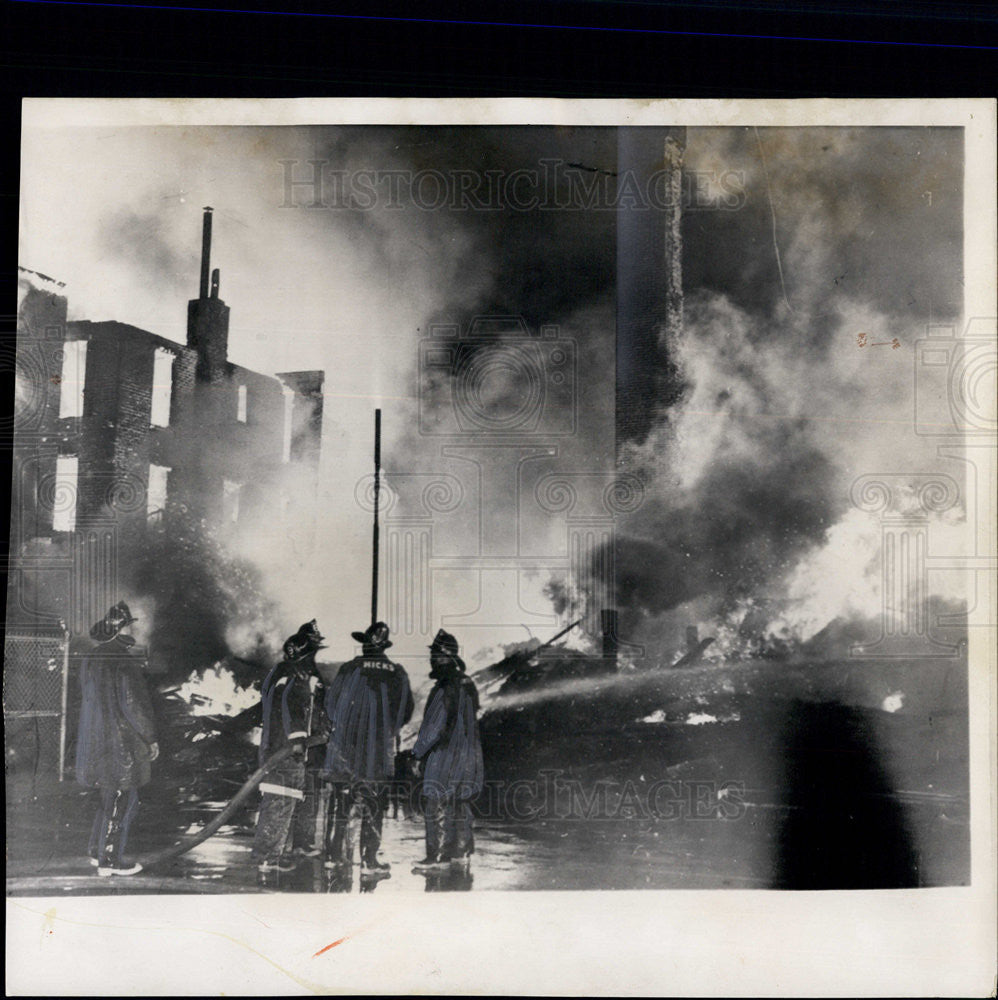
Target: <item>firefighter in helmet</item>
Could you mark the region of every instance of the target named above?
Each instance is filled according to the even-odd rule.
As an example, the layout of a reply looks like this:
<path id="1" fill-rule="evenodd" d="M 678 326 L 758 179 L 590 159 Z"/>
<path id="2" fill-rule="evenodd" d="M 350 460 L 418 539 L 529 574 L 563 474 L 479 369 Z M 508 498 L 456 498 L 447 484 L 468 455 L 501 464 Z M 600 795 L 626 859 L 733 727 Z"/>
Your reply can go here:
<path id="1" fill-rule="evenodd" d="M 100 790 L 101 800 L 92 827 L 88 853 L 100 876 L 130 876 L 141 870 L 141 865 L 124 859 L 130 829 L 139 811 L 139 789 L 151 780 L 151 764 L 159 755 L 152 704 L 143 670 L 146 664 L 133 651 L 132 624 L 137 621 L 123 600 L 90 629 L 90 637 L 99 645 L 81 662 L 80 679 L 82 697 L 75 774 L 78 784 Z"/>
<path id="2" fill-rule="evenodd" d="M 332 786 L 327 814 L 326 854 L 325 865 L 331 868 L 352 862 L 353 847 L 349 837 L 351 818 L 359 818 L 362 874 L 385 874 L 390 866 L 378 859 L 383 816 L 390 782 L 394 775 L 395 737 L 412 716 L 414 705 L 407 674 L 402 666 L 388 659 L 385 651 L 392 646 L 387 623 L 376 622 L 363 632 L 352 632 L 352 638 L 362 646 L 362 653 L 342 666 L 329 688 L 326 699 L 330 730 L 324 773 Z"/>
<path id="3" fill-rule="evenodd" d="M 305 742 L 310 734 L 313 691 L 311 680 L 315 673 L 315 654 L 320 647 L 322 638 L 314 619 L 285 641 L 283 648 L 284 659 L 273 668 L 264 681 L 261 689 L 263 727 L 260 746 L 260 764 L 289 745 L 293 747 L 292 754 L 269 772 L 260 786 L 262 800 L 251 855 L 261 874 L 290 871 L 297 865 L 289 849 L 296 806 L 306 807 L 306 781 Z"/>
<path id="4" fill-rule="evenodd" d="M 417 768 L 422 773 L 426 837 L 426 857 L 415 865 L 415 871 L 429 871 L 453 865 L 468 866 L 474 847 L 471 801 L 481 792 L 484 781 L 484 764 L 477 717 L 479 698 L 474 682 L 469 678 L 455 637 L 441 628 L 430 646 L 431 676 L 436 682 L 430 693 L 413 753 Z"/>

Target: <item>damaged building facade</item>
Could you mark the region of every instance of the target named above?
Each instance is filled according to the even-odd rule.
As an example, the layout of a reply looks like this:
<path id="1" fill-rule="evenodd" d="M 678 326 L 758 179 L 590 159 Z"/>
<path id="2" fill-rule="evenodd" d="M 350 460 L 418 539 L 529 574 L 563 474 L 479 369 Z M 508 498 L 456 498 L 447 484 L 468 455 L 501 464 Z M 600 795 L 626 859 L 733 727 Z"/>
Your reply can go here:
<path id="1" fill-rule="evenodd" d="M 18 271 L 17 356 L 12 507 L 4 694 L 5 714 L 64 710 L 68 645 L 84 641 L 90 627 L 116 600 L 136 598 L 135 554 L 182 545 L 192 530 L 226 546 L 250 523 L 266 523 L 306 546 L 311 542 L 323 419 L 323 371 L 295 371 L 267 377 L 228 360 L 230 309 L 219 295 L 219 271 L 210 269 L 212 209 L 205 208 L 199 296 L 189 302 L 186 345 L 118 321 L 68 321 L 67 298 L 59 282 L 22 268 Z M 51 681 L 42 692 L 36 682 L 39 668 Z M 180 570 L 164 561 L 162 573 Z"/>

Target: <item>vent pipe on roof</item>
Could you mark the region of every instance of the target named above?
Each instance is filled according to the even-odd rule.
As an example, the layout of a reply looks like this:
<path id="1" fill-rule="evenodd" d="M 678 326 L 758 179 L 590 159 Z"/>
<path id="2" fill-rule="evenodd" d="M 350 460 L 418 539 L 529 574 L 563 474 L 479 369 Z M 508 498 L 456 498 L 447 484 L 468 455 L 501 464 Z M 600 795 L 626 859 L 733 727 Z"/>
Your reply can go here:
<path id="1" fill-rule="evenodd" d="M 209 294 L 210 257 L 211 247 L 212 223 L 212 208 L 207 206 L 204 209 L 200 288 L 199 297 L 204 300 Z"/>

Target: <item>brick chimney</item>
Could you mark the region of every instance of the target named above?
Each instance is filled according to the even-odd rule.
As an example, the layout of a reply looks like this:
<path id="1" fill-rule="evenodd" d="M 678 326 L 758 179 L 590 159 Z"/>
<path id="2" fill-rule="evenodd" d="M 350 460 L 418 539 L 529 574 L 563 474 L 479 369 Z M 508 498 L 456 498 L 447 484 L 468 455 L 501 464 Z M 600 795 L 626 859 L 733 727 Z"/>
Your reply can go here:
<path id="1" fill-rule="evenodd" d="M 227 361 L 227 348 L 230 310 L 219 297 L 219 270 L 211 271 L 210 262 L 212 227 L 212 208 L 207 206 L 204 210 L 201 267 L 199 297 L 189 301 L 187 341 L 189 347 L 197 351 L 198 359 L 196 373 L 199 382 L 218 382 L 225 376 Z"/>

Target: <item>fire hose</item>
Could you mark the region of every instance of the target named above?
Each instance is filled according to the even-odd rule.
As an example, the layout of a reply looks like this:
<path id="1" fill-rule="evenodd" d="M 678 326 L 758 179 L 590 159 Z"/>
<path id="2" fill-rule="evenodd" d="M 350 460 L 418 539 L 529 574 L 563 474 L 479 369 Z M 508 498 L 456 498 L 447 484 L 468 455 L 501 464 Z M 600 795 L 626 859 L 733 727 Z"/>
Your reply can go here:
<path id="1" fill-rule="evenodd" d="M 179 842 L 166 849 L 138 858 L 143 867 L 149 867 L 183 855 L 215 834 L 235 813 L 257 787 L 268 772 L 292 755 L 299 744 L 289 744 L 271 756 L 247 780 L 220 814 L 195 835 Z M 371 621 L 373 626 L 377 620 L 379 529 L 379 512 L 381 436 L 381 409 L 375 409 L 374 467 L 374 505 Z M 328 736 L 313 736 L 304 741 L 305 749 L 328 743 Z M 396 754 L 400 750 L 396 739 Z"/>
<path id="2" fill-rule="evenodd" d="M 287 745 L 273 754 L 249 777 L 221 813 L 196 834 L 160 851 L 143 856 L 137 859 L 145 869 L 183 855 L 213 836 L 237 811 L 259 785 L 267 774 L 278 765 L 292 756 L 298 745 L 293 743 Z M 304 741 L 305 750 L 327 743 L 327 736 L 313 736 Z"/>

